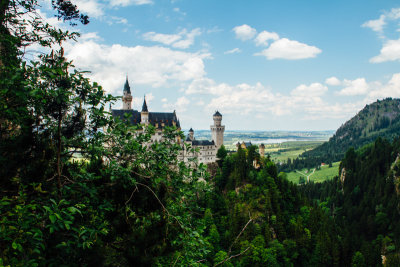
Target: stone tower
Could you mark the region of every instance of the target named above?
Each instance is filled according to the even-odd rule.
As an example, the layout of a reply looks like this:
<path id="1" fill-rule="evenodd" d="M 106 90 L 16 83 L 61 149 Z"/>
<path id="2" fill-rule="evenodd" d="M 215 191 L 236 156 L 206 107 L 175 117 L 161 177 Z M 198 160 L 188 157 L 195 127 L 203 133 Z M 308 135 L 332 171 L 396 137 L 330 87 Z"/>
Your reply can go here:
<path id="1" fill-rule="evenodd" d="M 265 155 L 265 146 L 263 143 L 259 145 L 259 153 L 261 157 L 264 157 Z"/>
<path id="2" fill-rule="evenodd" d="M 190 128 L 189 133 L 189 139 L 193 141 L 194 139 L 194 132 L 192 128 Z"/>
<path id="3" fill-rule="evenodd" d="M 214 125 L 211 125 L 210 127 L 212 135 L 212 139 L 217 147 L 217 149 L 219 149 L 223 143 L 225 126 L 221 125 L 222 117 L 222 116 L 217 110 L 216 113 L 213 115 Z"/>
<path id="4" fill-rule="evenodd" d="M 141 123 L 147 125 L 148 125 L 149 121 L 149 114 L 146 101 L 145 97 L 144 96 L 144 100 L 141 113 Z"/>
<path id="5" fill-rule="evenodd" d="M 126 82 L 124 86 L 122 101 L 123 101 L 123 110 L 128 110 L 132 109 L 132 97 L 130 87 L 128 81 L 128 76 L 126 79 Z"/>

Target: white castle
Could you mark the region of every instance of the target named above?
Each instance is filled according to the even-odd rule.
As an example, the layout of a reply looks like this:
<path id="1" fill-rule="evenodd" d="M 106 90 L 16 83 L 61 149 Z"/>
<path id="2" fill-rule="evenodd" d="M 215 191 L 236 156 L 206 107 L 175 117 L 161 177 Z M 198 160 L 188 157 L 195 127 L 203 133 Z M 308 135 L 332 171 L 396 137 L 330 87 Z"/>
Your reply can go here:
<path id="1" fill-rule="evenodd" d="M 122 109 L 111 109 L 111 113 L 113 117 L 119 117 L 120 119 L 124 119 L 126 113 L 130 114 L 129 121 L 131 125 L 151 125 L 155 127 L 155 134 L 151 137 L 151 142 L 157 142 L 162 140 L 163 136 L 163 128 L 166 126 L 175 126 L 179 132 L 181 130 L 180 123 L 175 111 L 171 112 L 149 112 L 145 97 L 144 99 L 141 111 L 132 109 L 132 96 L 130 86 L 127 78 L 124 86 L 122 99 L 123 103 Z M 217 110 L 213 116 L 214 124 L 210 126 L 212 136 L 212 140 L 196 140 L 194 136 L 194 130 L 191 128 L 187 137 L 184 142 L 178 139 L 177 142 L 181 144 L 183 149 L 180 156 L 182 160 L 186 162 L 193 158 L 197 158 L 198 163 L 212 163 L 217 160 L 216 153 L 223 143 L 225 126 L 221 125 L 222 115 Z M 190 144 L 192 148 L 194 148 L 196 152 L 187 151 L 185 144 Z"/>

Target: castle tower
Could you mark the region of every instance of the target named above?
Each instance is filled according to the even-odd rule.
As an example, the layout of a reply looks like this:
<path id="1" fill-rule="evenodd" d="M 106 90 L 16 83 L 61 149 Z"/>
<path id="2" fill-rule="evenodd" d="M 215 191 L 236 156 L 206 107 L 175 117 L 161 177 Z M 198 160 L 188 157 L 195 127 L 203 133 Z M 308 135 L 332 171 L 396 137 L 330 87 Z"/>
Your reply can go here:
<path id="1" fill-rule="evenodd" d="M 146 101 L 145 97 L 144 96 L 144 100 L 141 113 L 141 123 L 147 125 L 148 125 L 149 121 L 149 114 Z"/>
<path id="2" fill-rule="evenodd" d="M 260 157 L 264 157 L 265 155 L 265 146 L 263 143 L 259 145 L 259 151 Z"/>
<path id="3" fill-rule="evenodd" d="M 128 110 L 132 109 L 132 105 L 131 107 L 132 101 L 132 97 L 130 87 L 128 81 L 128 76 L 126 79 L 126 82 L 124 86 L 122 101 L 123 101 L 123 110 Z"/>
<path id="4" fill-rule="evenodd" d="M 192 140 L 193 142 L 194 138 L 194 132 L 192 128 L 190 128 L 189 132 L 189 136 L 190 140 Z"/>
<path id="5" fill-rule="evenodd" d="M 224 134 L 225 126 L 221 125 L 222 117 L 222 116 L 217 110 L 216 113 L 213 115 L 214 125 L 211 125 L 210 127 L 212 135 L 212 139 L 217 147 L 217 149 L 219 149 L 223 143 Z"/>

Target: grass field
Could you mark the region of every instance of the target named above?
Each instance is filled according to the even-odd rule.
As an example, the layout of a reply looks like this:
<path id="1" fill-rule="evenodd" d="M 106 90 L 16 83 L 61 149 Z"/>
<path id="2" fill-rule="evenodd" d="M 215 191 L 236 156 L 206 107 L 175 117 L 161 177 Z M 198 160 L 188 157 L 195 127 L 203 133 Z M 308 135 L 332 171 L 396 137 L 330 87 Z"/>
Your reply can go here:
<path id="1" fill-rule="evenodd" d="M 301 154 L 306 151 L 310 150 L 323 143 L 323 141 L 290 141 L 279 144 L 270 144 L 266 145 L 265 152 L 267 154 L 269 154 L 272 160 L 277 163 L 282 162 L 286 162 L 288 158 L 293 159 L 297 158 Z"/>
<path id="2" fill-rule="evenodd" d="M 318 183 L 331 179 L 336 176 L 338 175 L 338 171 L 340 162 L 336 162 L 332 164 L 332 167 L 327 166 L 329 165 L 322 166 L 320 170 L 315 170 L 314 174 L 312 169 L 309 171 L 305 169 L 298 171 L 287 173 L 287 179 L 292 182 L 297 184 L 298 182 L 299 184 L 299 177 L 303 176 L 306 180 L 308 175 L 309 175 L 309 180 Z"/>

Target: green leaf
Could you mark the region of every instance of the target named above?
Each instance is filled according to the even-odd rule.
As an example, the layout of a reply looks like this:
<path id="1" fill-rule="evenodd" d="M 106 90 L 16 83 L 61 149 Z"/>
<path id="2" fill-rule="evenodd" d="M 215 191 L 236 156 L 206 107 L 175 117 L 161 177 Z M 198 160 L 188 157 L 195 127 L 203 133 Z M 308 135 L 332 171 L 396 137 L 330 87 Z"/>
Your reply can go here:
<path id="1" fill-rule="evenodd" d="M 49 218 L 52 223 L 54 223 L 57 219 L 55 215 L 54 214 L 50 214 L 52 215 L 49 215 Z"/>
<path id="2" fill-rule="evenodd" d="M 14 241 L 13 240 L 12 247 L 15 251 L 18 247 L 18 244 Z"/>

